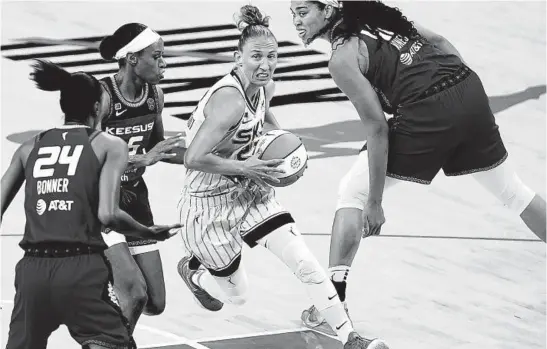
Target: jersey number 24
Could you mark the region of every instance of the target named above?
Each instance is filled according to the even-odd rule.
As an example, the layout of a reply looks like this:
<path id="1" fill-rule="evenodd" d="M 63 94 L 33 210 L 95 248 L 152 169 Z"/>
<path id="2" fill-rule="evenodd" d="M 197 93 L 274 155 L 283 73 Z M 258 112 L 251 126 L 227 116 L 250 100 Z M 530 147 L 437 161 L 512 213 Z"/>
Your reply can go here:
<path id="1" fill-rule="evenodd" d="M 35 162 L 33 170 L 33 174 L 34 178 L 54 177 L 55 169 L 55 165 L 59 164 L 64 165 L 68 165 L 67 172 L 67 176 L 73 176 L 76 172 L 77 168 L 83 149 L 83 145 L 70 146 L 69 144 L 62 147 L 56 146 L 41 147 L 38 151 L 38 155 L 46 155 L 48 156 L 38 158 Z"/>

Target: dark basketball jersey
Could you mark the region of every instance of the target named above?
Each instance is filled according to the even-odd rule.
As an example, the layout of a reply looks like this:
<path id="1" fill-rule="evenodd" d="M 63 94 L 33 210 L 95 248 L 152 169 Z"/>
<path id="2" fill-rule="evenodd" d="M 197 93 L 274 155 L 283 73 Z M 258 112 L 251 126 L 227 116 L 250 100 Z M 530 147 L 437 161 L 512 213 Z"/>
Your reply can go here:
<path id="1" fill-rule="evenodd" d="M 386 37 L 380 46 L 378 39 L 366 32 L 362 32 L 359 36 L 367 45 L 369 56 L 369 65 L 365 76 L 376 90 L 385 112 L 393 114 L 397 107 L 418 100 L 428 88 L 445 77 L 454 73 L 462 66 L 462 62 L 457 56 L 444 53 L 421 37 L 414 39 L 403 38 L 399 36 Z"/>
<path id="2" fill-rule="evenodd" d="M 102 129 L 109 134 L 123 139 L 128 144 L 130 156 L 138 154 L 144 154 L 149 147 L 149 144 L 155 122 L 157 117 L 159 104 L 157 91 L 155 85 L 145 84 L 142 97 L 137 102 L 128 102 L 122 95 L 114 79 L 114 75 L 102 79 L 103 84 L 107 89 L 111 97 L 110 113 L 102 120 Z M 145 171 L 145 166 L 134 170 L 126 171 L 122 176 L 122 183 L 130 182 L 141 177 Z"/>
<path id="3" fill-rule="evenodd" d="M 101 166 L 90 142 L 99 132 L 83 126 L 67 126 L 46 131 L 37 136 L 36 142 L 28 158 L 25 169 L 26 182 L 25 187 L 25 205 L 26 223 L 24 236 L 20 244 L 23 248 L 29 244 L 44 243 L 76 243 L 94 246 L 105 247 L 101 234 L 101 223 L 98 217 L 99 193 L 99 182 Z"/>

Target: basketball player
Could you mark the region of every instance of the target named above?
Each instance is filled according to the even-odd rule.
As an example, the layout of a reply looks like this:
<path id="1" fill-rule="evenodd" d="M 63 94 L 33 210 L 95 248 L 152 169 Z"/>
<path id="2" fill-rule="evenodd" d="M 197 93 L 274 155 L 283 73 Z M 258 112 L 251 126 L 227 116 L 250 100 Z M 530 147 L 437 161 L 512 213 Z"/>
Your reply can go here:
<path id="1" fill-rule="evenodd" d="M 122 314 L 112 287 L 112 272 L 104 254 L 106 247 L 101 235 L 101 224 L 137 237 L 163 240 L 169 237 L 169 229 L 178 227 L 157 226 L 149 228 L 138 223 L 118 207 L 120 181 L 127 159 L 127 145 L 119 139 L 94 129 L 104 111 L 104 93 L 98 80 L 84 72 L 71 74 L 51 63 L 38 61 L 31 76 L 41 90 L 60 91 L 60 105 L 65 117 L 65 125 L 43 132 L 22 144 L 15 153 L 10 164 L 1 181 L 1 210 L 2 216 L 25 181 L 25 204 L 26 224 L 23 238 L 19 245 L 26 252 L 16 267 L 15 285 L 16 291 L 7 345 L 7 349 L 45 349 L 50 335 L 62 324 L 67 326 L 72 337 L 84 348 L 134 348 L 127 321 Z"/>
<path id="2" fill-rule="evenodd" d="M 177 148 L 182 139 L 177 137 L 165 140 L 161 113 L 164 105 L 164 95 L 158 84 L 163 77 L 166 64 L 163 58 L 164 44 L 162 38 L 155 32 L 143 24 L 129 23 L 120 27 L 110 36 L 105 37 L 100 45 L 100 54 L 105 60 L 118 62 L 120 68 L 116 74 L 106 77 L 101 81 L 108 93 L 108 114 L 102 122 L 102 130 L 123 139 L 129 145 L 129 160 L 127 169 L 122 176 L 121 207 L 143 225 L 153 225 L 153 217 L 149 202 L 147 187 L 142 177 L 146 166 L 150 166 L 160 161 L 175 163 L 183 163 L 184 148 Z M 123 309 L 133 328 L 142 312 L 149 315 L 160 315 L 165 309 L 165 285 L 160 254 L 155 240 L 129 237 L 113 232 L 104 235 L 105 241 L 109 247 L 107 256 L 113 265 L 115 286 L 120 295 Z"/>
<path id="3" fill-rule="evenodd" d="M 332 284 L 314 256 L 310 252 L 296 226 L 293 217 L 276 200 L 274 190 L 264 183 L 265 178 L 277 182 L 273 174 L 283 172 L 276 168 L 283 160 L 261 161 L 253 152 L 262 131 L 264 122 L 279 126 L 268 107 L 274 91 L 272 78 L 277 62 L 278 42 L 268 27 L 269 19 L 264 17 L 256 7 L 248 5 L 241 8 L 237 24 L 242 33 L 235 53 L 236 67 L 211 87 L 198 104 L 188 121 L 187 140 L 188 147 L 185 158 L 187 170 L 180 206 L 180 219 L 185 247 L 204 268 L 192 266 L 190 256 L 182 258 L 178 266 L 179 273 L 194 296 L 206 310 L 219 311 L 225 302 L 239 306 L 246 301 L 247 275 L 240 266 L 242 246 L 245 241 L 251 248 L 261 244 L 290 268 L 303 285 L 321 313 L 333 327 L 346 348 L 388 348 L 382 341 L 362 338 L 354 330 Z"/>
<path id="4" fill-rule="evenodd" d="M 327 40 L 333 46 L 329 70 L 335 82 L 355 107 L 366 128 L 366 144 L 353 167 L 341 181 L 336 215 L 333 223 L 329 264 L 330 276 L 342 301 L 345 301 L 347 277 L 362 237 L 379 234 L 385 220 L 382 205 L 383 192 L 402 180 L 429 185 L 441 168 L 447 176 L 471 175 L 513 212 L 521 217 L 525 224 L 544 242 L 546 235 L 546 202 L 521 181 L 507 160 L 507 154 L 482 84 L 477 74 L 466 65 L 457 50 L 443 37 L 407 20 L 399 10 L 385 5 L 378 1 L 348 1 L 322 0 L 318 1 L 291 1 L 291 10 L 294 25 L 304 43 L 308 44 L 317 38 Z M 302 313 L 306 325 L 315 326 L 323 321 L 314 307 Z M 394 115 L 388 125 L 383 112 Z"/>

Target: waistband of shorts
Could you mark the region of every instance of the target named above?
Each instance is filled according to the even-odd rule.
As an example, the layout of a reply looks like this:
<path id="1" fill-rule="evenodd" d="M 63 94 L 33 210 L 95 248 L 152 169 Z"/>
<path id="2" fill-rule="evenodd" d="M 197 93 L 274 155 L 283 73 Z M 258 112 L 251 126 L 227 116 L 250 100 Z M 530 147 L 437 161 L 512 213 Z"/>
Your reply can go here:
<path id="1" fill-rule="evenodd" d="M 259 187 L 255 185 L 244 186 L 230 190 L 230 191 L 213 195 L 201 194 L 197 194 L 186 191 L 183 190 L 183 198 L 180 200 L 186 201 L 186 203 L 197 208 L 212 207 L 225 207 L 230 205 L 237 204 L 239 200 L 248 201 L 252 200 L 260 191 Z"/>
<path id="2" fill-rule="evenodd" d="M 246 197 L 245 192 L 237 190 L 232 191 L 227 193 L 223 193 L 214 195 L 194 195 L 190 193 L 186 193 L 185 201 L 192 206 L 200 208 L 205 207 L 218 207 L 231 205 L 240 198 Z"/>
<path id="3" fill-rule="evenodd" d="M 24 252 L 25 250 L 24 257 L 59 258 L 83 255 L 101 254 L 105 251 L 106 247 L 81 244 L 63 243 L 49 243 L 45 244 L 30 244 L 23 246 Z"/>
<path id="4" fill-rule="evenodd" d="M 459 69 L 452 74 L 443 78 L 434 84 L 430 86 L 427 90 L 422 93 L 418 99 L 419 100 L 424 99 L 431 96 L 448 89 L 456 85 L 467 78 L 472 72 L 470 68 L 463 64 Z"/>

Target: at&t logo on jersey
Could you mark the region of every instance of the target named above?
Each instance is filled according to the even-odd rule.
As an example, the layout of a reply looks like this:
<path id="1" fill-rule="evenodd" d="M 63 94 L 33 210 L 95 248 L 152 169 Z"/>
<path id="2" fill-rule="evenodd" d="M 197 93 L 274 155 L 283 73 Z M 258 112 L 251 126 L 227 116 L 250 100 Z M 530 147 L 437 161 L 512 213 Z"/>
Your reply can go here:
<path id="1" fill-rule="evenodd" d="M 75 202 L 72 200 L 54 200 L 50 201 L 48 206 L 45 200 L 41 199 L 40 198 L 37 202 L 36 206 L 36 210 L 39 216 L 43 215 L 46 211 L 71 211 L 72 207 L 72 204 Z"/>
<path id="2" fill-rule="evenodd" d="M 37 202 L 36 207 L 37 214 L 41 216 L 46 211 L 47 205 L 45 201 L 41 199 L 40 198 Z"/>
<path id="3" fill-rule="evenodd" d="M 424 45 L 420 42 L 414 42 L 411 47 L 410 46 L 409 52 L 406 52 L 400 55 L 400 62 L 405 65 L 410 65 L 413 63 L 413 59 L 416 54 L 421 48 Z"/>

